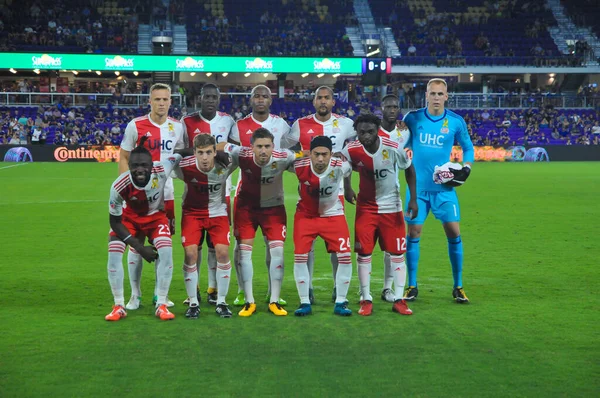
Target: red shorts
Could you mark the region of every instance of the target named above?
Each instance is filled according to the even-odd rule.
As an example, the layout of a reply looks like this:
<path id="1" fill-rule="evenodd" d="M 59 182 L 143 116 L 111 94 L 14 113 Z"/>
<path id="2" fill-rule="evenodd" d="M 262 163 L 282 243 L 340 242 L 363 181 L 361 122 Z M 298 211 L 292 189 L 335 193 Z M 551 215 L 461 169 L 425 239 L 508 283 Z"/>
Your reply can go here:
<path id="1" fill-rule="evenodd" d="M 181 226 L 182 230 L 181 234 L 182 245 L 185 247 L 194 245 L 198 245 L 205 229 L 208 233 L 212 243 L 215 245 L 219 244 L 228 245 L 230 244 L 230 228 L 228 220 L 226 216 L 222 216 L 210 218 L 197 216 L 193 214 L 189 214 L 183 213 Z"/>
<path id="2" fill-rule="evenodd" d="M 308 253 L 311 249 L 314 241 L 318 235 L 325 241 L 328 253 L 345 253 L 351 250 L 350 244 L 349 231 L 345 216 L 319 217 L 309 217 L 297 211 L 294 218 L 294 254 L 301 254 Z"/>
<path id="3" fill-rule="evenodd" d="M 377 214 L 372 212 L 362 211 L 357 207 L 355 222 L 355 252 L 361 255 L 371 255 L 378 239 L 381 250 L 388 252 L 395 255 L 399 255 L 406 252 L 406 230 L 404 220 L 403 212 L 390 213 L 384 214 Z"/>
<path id="4" fill-rule="evenodd" d="M 158 237 L 171 237 L 168 220 L 164 212 L 159 212 L 149 216 L 133 217 L 123 214 L 122 219 L 122 223 L 128 230 L 131 234 L 137 238 L 142 238 L 146 237 L 150 240 L 154 240 Z M 111 228 L 109 235 L 113 237 L 117 237 L 117 235 Z"/>
<path id="5" fill-rule="evenodd" d="M 256 234 L 256 230 L 260 227 L 264 236 L 270 241 L 275 240 L 285 241 L 286 237 L 286 233 L 287 215 L 284 206 L 278 206 L 267 208 L 255 208 L 243 206 L 234 206 L 234 236 L 239 240 L 254 239 Z"/>
<path id="6" fill-rule="evenodd" d="M 171 236 L 175 234 L 175 215 L 174 200 L 165 200 L 164 203 L 164 207 L 166 214 L 167 219 L 168 219 L 171 232 Z"/>

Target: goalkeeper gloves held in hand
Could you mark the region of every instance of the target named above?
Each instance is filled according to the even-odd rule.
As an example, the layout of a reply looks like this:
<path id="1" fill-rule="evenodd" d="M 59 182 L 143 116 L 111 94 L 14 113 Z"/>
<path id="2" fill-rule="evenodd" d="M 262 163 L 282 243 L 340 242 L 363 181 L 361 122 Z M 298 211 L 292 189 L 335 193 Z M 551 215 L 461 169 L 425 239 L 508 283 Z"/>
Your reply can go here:
<path id="1" fill-rule="evenodd" d="M 436 184 L 442 184 L 454 187 L 463 185 L 466 180 L 469 177 L 471 170 L 469 165 L 463 166 L 457 163 L 449 162 L 441 166 L 436 166 L 433 175 L 433 179 Z"/>

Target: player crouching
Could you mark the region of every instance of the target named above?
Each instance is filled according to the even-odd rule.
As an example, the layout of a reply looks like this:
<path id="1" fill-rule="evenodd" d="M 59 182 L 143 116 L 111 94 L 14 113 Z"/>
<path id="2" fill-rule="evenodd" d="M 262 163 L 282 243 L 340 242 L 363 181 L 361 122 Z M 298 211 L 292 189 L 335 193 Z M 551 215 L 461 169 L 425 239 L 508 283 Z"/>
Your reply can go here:
<path id="1" fill-rule="evenodd" d="M 109 209 L 111 230 L 109 234 L 108 261 L 108 278 L 114 298 L 113 310 L 104 318 L 109 321 L 117 321 L 127 316 L 124 306 L 124 274 L 122 259 L 127 245 L 131 246 L 148 262 L 157 261 L 158 294 L 155 315 L 162 320 L 170 320 L 176 318 L 167 308 L 167 297 L 172 277 L 173 262 L 172 257 L 172 243 L 169 225 L 164 208 L 164 186 L 174 167 L 179 163 L 181 156 L 175 155 L 163 162 L 153 162 L 150 152 L 143 147 L 147 137 L 143 137 L 137 147 L 131 151 L 128 171 L 121 174 L 112 185 L 110 192 Z M 154 246 L 144 246 L 145 236 L 152 240 Z M 124 203 L 128 204 L 124 210 Z"/>

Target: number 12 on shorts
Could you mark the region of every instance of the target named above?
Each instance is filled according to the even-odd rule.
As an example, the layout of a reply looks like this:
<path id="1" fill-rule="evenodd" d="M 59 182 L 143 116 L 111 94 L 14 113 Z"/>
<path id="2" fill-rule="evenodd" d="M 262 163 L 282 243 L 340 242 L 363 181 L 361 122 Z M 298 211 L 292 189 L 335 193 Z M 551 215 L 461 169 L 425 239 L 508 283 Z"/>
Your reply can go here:
<path id="1" fill-rule="evenodd" d="M 406 251 L 406 238 L 404 237 L 400 238 L 396 238 L 397 246 L 397 250 L 400 251 Z"/>

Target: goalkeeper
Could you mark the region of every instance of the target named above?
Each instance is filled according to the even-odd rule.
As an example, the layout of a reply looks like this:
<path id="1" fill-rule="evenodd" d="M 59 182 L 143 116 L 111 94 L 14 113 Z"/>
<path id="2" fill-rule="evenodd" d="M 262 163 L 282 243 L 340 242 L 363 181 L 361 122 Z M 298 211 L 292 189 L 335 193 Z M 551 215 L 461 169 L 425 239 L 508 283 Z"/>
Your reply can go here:
<path id="1" fill-rule="evenodd" d="M 462 185 L 470 175 L 471 165 L 474 160 L 474 151 L 465 122 L 462 117 L 444 107 L 448 99 L 447 84 L 443 79 L 431 79 L 427 86 L 427 107 L 409 113 L 403 118 L 411 133 L 407 146 L 412 148 L 417 181 L 416 188 L 417 192 L 418 216 L 413 219 L 404 218 L 408 225 L 407 266 L 408 272 L 408 287 L 405 292 L 404 299 L 411 302 L 418 297 L 417 273 L 420 251 L 420 239 L 423 225 L 430 209 L 437 220 L 441 221 L 448 240 L 448 250 L 454 282 L 453 297 L 457 303 L 468 303 L 469 300 L 463 288 L 462 278 L 463 258 L 463 247 L 459 229 L 460 213 L 458 200 L 454 187 Z M 455 140 L 462 147 L 464 165 L 452 164 L 447 166 Z M 405 203 L 410 203 L 408 190 Z"/>

